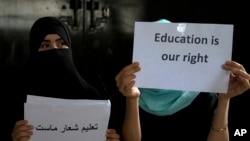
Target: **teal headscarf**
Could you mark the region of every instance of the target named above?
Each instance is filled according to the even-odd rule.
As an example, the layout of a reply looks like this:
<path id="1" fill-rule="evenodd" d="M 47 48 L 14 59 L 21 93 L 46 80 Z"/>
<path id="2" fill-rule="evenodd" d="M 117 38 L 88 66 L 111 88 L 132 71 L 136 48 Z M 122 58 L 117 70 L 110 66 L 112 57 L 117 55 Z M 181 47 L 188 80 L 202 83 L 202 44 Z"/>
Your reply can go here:
<path id="1" fill-rule="evenodd" d="M 198 96 L 199 92 L 186 91 L 170 90 L 161 89 L 143 88 L 139 88 L 141 94 L 139 100 L 139 106 L 145 111 L 154 115 L 161 116 L 171 115 L 186 107 L 191 104 L 194 99 Z"/>
<path id="2" fill-rule="evenodd" d="M 142 109 L 151 114 L 160 116 L 171 115 L 186 107 L 191 104 L 194 99 L 198 96 L 199 92 L 184 91 L 172 90 L 157 89 L 145 88 L 139 88 L 139 89 L 141 93 L 139 100 L 139 105 Z M 160 19 L 154 22 L 158 23 L 171 23 L 169 20 L 165 19 Z"/>
<path id="3" fill-rule="evenodd" d="M 154 22 L 156 23 L 171 23 L 169 20 L 165 19 L 160 19 L 156 21 Z"/>

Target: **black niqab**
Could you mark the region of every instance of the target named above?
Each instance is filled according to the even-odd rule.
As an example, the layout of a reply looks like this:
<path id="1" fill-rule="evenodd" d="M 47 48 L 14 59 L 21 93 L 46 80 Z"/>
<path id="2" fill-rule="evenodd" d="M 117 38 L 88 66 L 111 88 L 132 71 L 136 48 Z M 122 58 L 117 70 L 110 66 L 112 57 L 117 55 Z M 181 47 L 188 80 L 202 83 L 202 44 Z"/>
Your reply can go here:
<path id="1" fill-rule="evenodd" d="M 85 81 L 80 75 L 74 65 L 72 56 L 71 47 L 71 42 L 70 33 L 68 28 L 66 24 L 57 19 L 53 17 L 44 17 L 37 20 L 33 25 L 30 32 L 30 60 L 28 64 L 27 82 L 28 94 L 33 95 L 61 98 L 76 99 L 103 99 L 99 92 Z M 45 36 L 49 34 L 58 34 L 65 42 L 69 47 L 69 49 L 54 49 L 46 51 L 42 51 L 38 52 L 38 49 Z"/>

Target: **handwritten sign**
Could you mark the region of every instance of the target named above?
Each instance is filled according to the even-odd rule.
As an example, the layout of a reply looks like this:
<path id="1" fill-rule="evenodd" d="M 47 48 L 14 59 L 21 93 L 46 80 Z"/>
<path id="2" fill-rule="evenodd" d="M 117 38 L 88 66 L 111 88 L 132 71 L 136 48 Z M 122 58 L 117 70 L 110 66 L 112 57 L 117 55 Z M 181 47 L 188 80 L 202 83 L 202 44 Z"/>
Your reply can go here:
<path id="1" fill-rule="evenodd" d="M 33 134 L 30 141 L 70 141 L 91 141 L 95 140 L 102 141 L 106 141 L 106 132 L 108 125 L 110 113 L 110 107 L 111 105 L 109 100 L 72 100 L 51 98 L 45 97 L 33 96 L 29 95 L 25 104 L 25 119 L 27 119 L 30 124 L 34 125 Z"/>
<path id="2" fill-rule="evenodd" d="M 232 51 L 233 29 L 233 25 L 219 24 L 209 24 L 187 23 L 164 23 L 142 22 L 135 22 L 133 57 L 133 62 L 138 61 L 141 67 L 141 71 L 137 73 L 136 82 L 137 87 L 168 89 L 193 91 L 212 92 L 219 92 L 223 93 L 227 92 L 229 77 L 229 72 L 222 69 L 222 65 L 228 60 L 231 60 Z"/>

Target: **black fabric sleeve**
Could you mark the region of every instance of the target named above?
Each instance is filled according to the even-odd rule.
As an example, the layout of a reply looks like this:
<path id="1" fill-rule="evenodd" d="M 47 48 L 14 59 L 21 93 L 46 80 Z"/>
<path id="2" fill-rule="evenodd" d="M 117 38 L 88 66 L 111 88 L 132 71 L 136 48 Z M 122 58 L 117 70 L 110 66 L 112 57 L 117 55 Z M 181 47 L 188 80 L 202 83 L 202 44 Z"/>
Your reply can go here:
<path id="1" fill-rule="evenodd" d="M 158 116 L 152 115 L 140 109 L 140 115 L 142 135 L 142 141 L 159 140 L 164 140 L 171 139 L 176 141 L 180 141 L 184 139 L 195 141 L 206 141 L 208 134 L 210 130 L 211 124 L 215 109 L 217 106 L 217 94 L 211 93 L 201 93 L 192 103 L 192 104 L 178 112 L 172 115 L 168 116 Z"/>

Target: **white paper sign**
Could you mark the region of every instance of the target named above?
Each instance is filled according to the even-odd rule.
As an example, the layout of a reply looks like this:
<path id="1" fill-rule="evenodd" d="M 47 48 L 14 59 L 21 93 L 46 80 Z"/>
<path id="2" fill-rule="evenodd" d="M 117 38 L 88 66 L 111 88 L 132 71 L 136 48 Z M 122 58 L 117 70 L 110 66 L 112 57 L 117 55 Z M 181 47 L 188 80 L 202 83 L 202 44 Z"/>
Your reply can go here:
<path id="1" fill-rule="evenodd" d="M 227 92 L 229 77 L 229 72 L 222 69 L 222 65 L 228 60 L 231 60 L 232 52 L 233 29 L 233 25 L 219 24 L 209 24 L 187 23 L 165 23 L 143 22 L 136 22 L 135 25 L 133 54 L 133 62 L 139 62 L 141 67 L 141 71 L 137 73 L 136 82 L 137 87 L 168 89 L 193 91 L 210 92 L 219 92 L 223 93 Z"/>
<path id="2" fill-rule="evenodd" d="M 72 100 L 51 98 L 35 96 L 31 96 L 29 95 L 25 104 L 25 117 L 29 122 L 29 124 L 34 125 L 33 134 L 30 141 L 106 141 L 106 137 L 105 137 L 110 115 L 110 107 L 111 105 L 109 100 Z"/>

